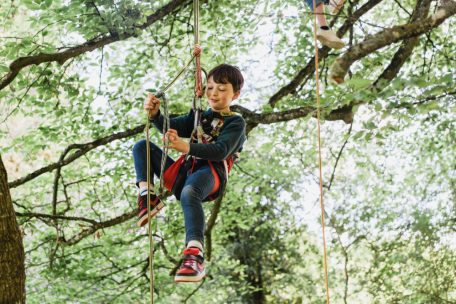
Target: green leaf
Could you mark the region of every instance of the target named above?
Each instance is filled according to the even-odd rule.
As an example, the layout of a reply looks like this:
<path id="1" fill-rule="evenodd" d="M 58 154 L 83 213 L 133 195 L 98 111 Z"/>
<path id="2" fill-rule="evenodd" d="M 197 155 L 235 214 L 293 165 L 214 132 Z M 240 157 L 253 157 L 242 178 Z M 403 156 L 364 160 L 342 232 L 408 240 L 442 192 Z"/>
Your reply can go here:
<path id="1" fill-rule="evenodd" d="M 22 0 L 22 3 L 25 4 L 28 9 L 35 10 L 39 10 L 40 8 L 40 4 L 35 2 L 34 0 Z"/>
<path id="2" fill-rule="evenodd" d="M 360 89 L 368 87 L 371 83 L 372 81 L 368 79 L 353 78 L 348 81 L 347 80 L 347 85 L 355 89 Z"/>

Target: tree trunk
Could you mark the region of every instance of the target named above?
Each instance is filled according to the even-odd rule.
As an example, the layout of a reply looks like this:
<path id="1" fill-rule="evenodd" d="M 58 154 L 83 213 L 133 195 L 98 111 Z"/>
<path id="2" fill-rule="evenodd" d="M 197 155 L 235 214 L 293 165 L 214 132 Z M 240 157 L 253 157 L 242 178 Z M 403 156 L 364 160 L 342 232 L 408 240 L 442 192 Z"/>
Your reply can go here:
<path id="1" fill-rule="evenodd" d="M 9 189 L 7 185 L 7 174 L 0 155 L 0 304 L 18 304 L 25 303 L 25 278 L 24 251 L 21 234 L 19 229 L 10 195 Z"/>

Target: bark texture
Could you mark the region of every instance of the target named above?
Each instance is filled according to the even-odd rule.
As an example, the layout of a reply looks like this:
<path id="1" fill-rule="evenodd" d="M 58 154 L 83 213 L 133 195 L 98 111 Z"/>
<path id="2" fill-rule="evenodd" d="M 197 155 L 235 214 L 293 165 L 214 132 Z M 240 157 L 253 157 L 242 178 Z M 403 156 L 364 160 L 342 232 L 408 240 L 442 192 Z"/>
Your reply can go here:
<path id="1" fill-rule="evenodd" d="M 0 155 L 0 304 L 6 304 L 25 303 L 25 277 L 24 254 L 24 250 L 22 242 L 22 238 L 16 218 L 7 182 L 7 174 Z"/>

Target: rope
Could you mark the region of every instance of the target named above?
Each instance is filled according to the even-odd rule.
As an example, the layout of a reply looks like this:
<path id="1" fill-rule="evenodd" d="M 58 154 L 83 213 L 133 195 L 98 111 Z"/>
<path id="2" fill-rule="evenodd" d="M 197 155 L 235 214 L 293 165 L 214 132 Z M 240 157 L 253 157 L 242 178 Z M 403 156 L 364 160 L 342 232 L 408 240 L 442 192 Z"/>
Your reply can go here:
<path id="1" fill-rule="evenodd" d="M 151 299 L 150 303 L 153 304 L 154 302 L 154 274 L 153 270 L 154 252 L 154 243 L 152 235 L 151 218 L 150 213 L 151 215 L 150 196 L 150 185 L 151 187 L 150 178 L 150 139 L 149 135 L 150 125 L 149 116 L 147 116 L 146 131 L 146 146 L 147 168 L 147 201 L 148 223 L 148 234 L 150 246 L 149 247 L 150 252 L 149 253 L 149 261 L 150 293 L 150 299 Z"/>
<path id="2" fill-rule="evenodd" d="M 200 98 L 203 96 L 202 81 L 201 64 L 200 60 L 201 54 L 201 50 L 200 48 L 197 52 L 195 49 L 194 53 L 196 69 L 195 72 L 195 97 Z M 194 22 L 194 40 L 195 46 L 199 46 L 200 44 L 199 27 L 199 0 L 193 0 Z"/>
<path id="3" fill-rule="evenodd" d="M 162 105 L 164 121 L 162 131 L 165 135 L 170 127 L 170 123 L 168 103 L 165 94 L 168 89 L 174 85 L 177 80 L 181 77 L 195 58 L 196 71 L 195 74 L 195 97 L 193 103 L 195 107 L 200 98 L 203 96 L 201 65 L 200 60 L 201 50 L 199 47 L 197 52 L 195 48 L 192 58 L 187 63 L 162 91 L 158 92 L 156 95 L 157 98 L 162 98 Z M 150 304 L 154 304 L 154 242 L 152 232 L 152 225 L 150 199 L 150 190 L 151 186 L 150 175 L 150 138 L 149 134 L 150 126 L 150 120 L 148 114 L 145 131 L 146 133 L 146 146 L 147 168 L 147 203 L 148 221 L 149 251 L 150 300 Z M 164 170 L 168 154 L 169 146 L 169 140 L 167 136 L 164 137 L 163 149 L 161 161 L 160 180 L 158 195 L 159 198 L 163 203 L 164 199 Z M 194 20 L 195 45 L 199 46 L 199 0 L 193 0 Z"/>
<path id="4" fill-rule="evenodd" d="M 321 141 L 320 118 L 320 102 L 319 79 L 319 64 L 318 49 L 316 31 L 317 33 L 317 23 L 316 4 L 316 0 L 313 0 L 314 24 L 314 40 L 315 62 L 316 84 L 317 115 L 317 126 L 318 148 L 319 177 L 320 195 L 321 218 L 322 234 L 323 247 L 324 269 L 325 280 L 326 298 L 326 303 L 329 304 L 330 300 L 328 277 L 327 254 L 326 246 L 325 229 L 325 218 L 324 214 L 325 210 L 324 208 L 323 191 L 322 161 L 321 150 Z"/>
<path id="5" fill-rule="evenodd" d="M 160 178 L 159 189 L 159 198 L 163 200 L 164 198 L 164 170 L 166 163 L 167 158 L 169 149 L 168 142 L 169 144 L 169 140 L 167 136 L 165 136 L 164 140 L 162 157 L 161 162 Z M 163 95 L 162 99 L 163 101 L 162 105 L 163 111 L 164 121 L 162 130 L 163 134 L 167 134 L 166 133 L 170 127 L 170 120 L 169 116 L 168 103 L 166 98 L 164 94 Z"/>
<path id="6" fill-rule="evenodd" d="M 149 134 L 150 126 L 150 122 L 149 117 L 147 117 L 146 130 L 146 146 L 147 168 L 147 201 L 148 223 L 148 234 L 150 246 L 149 259 L 150 292 L 151 300 L 151 304 L 155 303 L 154 302 L 154 274 L 153 270 L 154 266 L 153 264 L 154 260 L 154 242 L 152 234 L 152 225 L 150 199 L 150 190 L 151 186 L 150 177 L 150 138 Z M 164 191 L 163 186 L 164 182 L 163 175 L 165 165 L 168 153 L 168 139 L 169 138 L 165 137 L 161 162 L 160 183 L 158 196 L 161 201 L 164 202 Z M 162 102 L 163 111 L 163 115 L 165 118 L 163 126 L 163 134 L 165 134 L 169 128 L 170 123 L 169 122 L 168 103 L 164 94 L 161 92 L 157 94 L 157 95 L 162 97 L 163 103 Z"/>

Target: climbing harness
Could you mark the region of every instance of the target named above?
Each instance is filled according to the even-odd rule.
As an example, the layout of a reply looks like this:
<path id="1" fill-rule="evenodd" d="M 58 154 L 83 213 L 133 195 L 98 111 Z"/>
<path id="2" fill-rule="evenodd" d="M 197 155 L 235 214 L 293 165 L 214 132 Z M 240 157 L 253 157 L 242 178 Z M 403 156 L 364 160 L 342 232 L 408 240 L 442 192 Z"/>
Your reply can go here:
<path id="1" fill-rule="evenodd" d="M 317 112 L 317 127 L 318 149 L 319 176 L 320 196 L 321 218 L 322 233 L 324 268 L 325 283 L 326 295 L 326 303 L 329 304 L 330 302 L 329 288 L 328 277 L 327 254 L 326 248 L 325 229 L 325 219 L 324 212 L 325 214 L 323 195 L 323 184 L 322 167 L 321 144 L 320 116 L 320 102 L 319 79 L 319 66 L 318 49 L 316 31 L 317 33 L 317 27 L 316 0 L 313 0 L 314 24 L 314 40 L 315 62 L 316 84 L 316 90 Z"/>
<path id="2" fill-rule="evenodd" d="M 184 184 L 186 177 L 191 174 L 203 165 L 207 164 L 210 168 L 214 179 L 214 184 L 211 192 L 204 201 L 212 201 L 216 199 L 220 199 L 223 195 L 227 185 L 229 175 L 235 160 L 239 155 L 239 151 L 230 155 L 225 159 L 219 162 L 200 159 L 194 156 L 183 154 L 168 168 L 164 174 L 165 186 L 168 190 L 174 192 L 177 196 Z M 231 113 L 221 113 L 208 111 L 201 114 L 200 119 L 198 122 L 197 129 L 192 131 L 190 142 L 192 143 L 209 144 L 213 142 L 217 139 L 224 124 L 226 118 L 237 114 Z"/>

